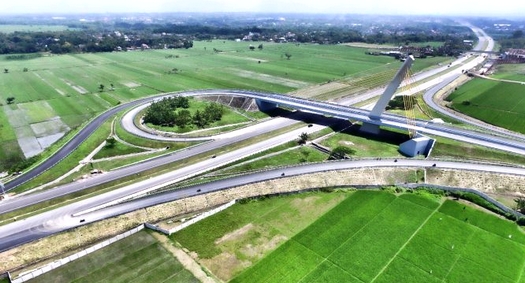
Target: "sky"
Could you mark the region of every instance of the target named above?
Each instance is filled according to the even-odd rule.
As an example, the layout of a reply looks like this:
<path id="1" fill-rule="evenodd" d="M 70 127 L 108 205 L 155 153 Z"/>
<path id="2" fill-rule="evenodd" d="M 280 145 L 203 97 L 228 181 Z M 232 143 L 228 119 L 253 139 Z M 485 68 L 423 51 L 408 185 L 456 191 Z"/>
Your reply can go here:
<path id="1" fill-rule="evenodd" d="M 477 1 L 469 0 L 456 1 L 446 0 L 437 1 L 403 0 L 399 1 L 387 0 L 257 0 L 79 0 L 3 0 L 0 10 L 0 14 L 41 13 L 63 14 L 68 13 L 121 13 L 143 12 L 147 13 L 156 12 L 247 12 L 280 13 L 321 13 L 352 14 L 425 15 L 458 15 L 481 16 L 512 16 L 525 17 L 525 1 L 514 1 L 499 5 L 497 1 L 481 0 Z"/>

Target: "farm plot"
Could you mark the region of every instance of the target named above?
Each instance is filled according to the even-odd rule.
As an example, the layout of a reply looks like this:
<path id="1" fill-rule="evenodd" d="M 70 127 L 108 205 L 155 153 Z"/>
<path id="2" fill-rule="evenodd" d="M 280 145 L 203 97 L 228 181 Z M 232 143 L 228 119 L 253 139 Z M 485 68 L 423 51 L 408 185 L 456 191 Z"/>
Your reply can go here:
<path id="1" fill-rule="evenodd" d="M 195 277 L 180 264 L 155 238 L 144 231 L 143 231 L 114 243 L 104 248 L 40 276 L 27 282 L 199 282 Z"/>
<path id="2" fill-rule="evenodd" d="M 525 133 L 525 97 L 523 94 L 525 91 L 525 85 L 478 79 L 474 79 L 461 87 L 446 99 L 452 102 L 452 108 L 458 111 L 491 124 L 515 131 Z"/>
<path id="3" fill-rule="evenodd" d="M 349 194 L 345 192 L 338 193 L 310 193 L 291 195 L 284 197 L 274 197 L 239 203 L 224 211 L 205 219 L 170 236 L 171 239 L 176 241 L 196 255 L 199 259 L 211 272 L 222 280 L 227 281 L 253 263 L 257 262 L 265 255 L 309 225 L 319 217 L 345 199 Z M 290 249 L 300 248 L 295 243 Z M 309 255 L 312 255 L 308 251 L 304 251 Z"/>
<path id="4" fill-rule="evenodd" d="M 47 147 L 62 137 L 70 129 L 60 118 L 46 101 L 38 101 L 8 106 L 4 106 L 3 109 L 7 116 L 9 122 L 12 126 L 16 135 L 19 147 L 23 152 L 26 157 L 31 157 L 41 152 Z"/>
<path id="5" fill-rule="evenodd" d="M 502 79 L 518 81 L 525 82 L 525 66 L 522 64 L 502 64 L 497 66 L 497 71 L 491 76 L 498 79 Z"/>
<path id="6" fill-rule="evenodd" d="M 264 48 L 250 51 L 248 42 L 220 41 L 196 41 L 191 49 L 137 51 L 133 52 L 116 52 L 91 54 L 39 55 L 23 60 L 7 60 L 5 56 L 0 56 L 3 67 L 9 71 L 0 77 L 0 100 L 5 102 L 8 97 L 15 97 L 15 104 L 42 101 L 46 101 L 61 120 L 70 128 L 75 128 L 99 113 L 117 104 L 160 93 L 196 89 L 228 88 L 256 90 L 283 93 L 288 93 L 310 85 L 335 80 L 365 71 L 374 72 L 399 62 L 387 57 L 365 56 L 364 49 L 345 46 L 263 43 Z M 363 89 L 362 85 L 345 87 L 343 84 L 327 97 L 320 98 L 333 98 L 348 92 L 354 93 Z M 431 64 L 426 59 L 417 64 Z M 285 56 L 286 52 L 291 54 L 290 60 Z M 41 115 L 30 113 L 30 116 Z M 8 140 L 1 139 L 3 144 Z"/>
<path id="7" fill-rule="evenodd" d="M 430 198 L 417 195 L 406 195 L 396 196 L 390 193 L 373 191 L 358 191 L 257 263 L 235 278 L 231 282 L 523 282 L 522 276 L 525 266 L 525 234 L 513 223 L 458 202 L 449 200 L 442 203 Z"/>

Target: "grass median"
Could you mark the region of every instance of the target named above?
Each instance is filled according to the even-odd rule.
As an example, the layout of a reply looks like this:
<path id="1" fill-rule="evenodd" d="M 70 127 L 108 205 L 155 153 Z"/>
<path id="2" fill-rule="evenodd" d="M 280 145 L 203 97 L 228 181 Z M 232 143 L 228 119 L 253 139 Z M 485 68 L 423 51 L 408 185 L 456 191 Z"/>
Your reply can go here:
<path id="1" fill-rule="evenodd" d="M 23 219 L 35 214 L 39 213 L 85 198 L 119 188 L 127 184 L 147 179 L 151 177 L 157 176 L 210 158 L 208 156 L 225 152 L 225 148 L 221 148 L 212 151 L 199 154 L 179 161 L 174 164 L 167 164 L 141 172 L 122 178 L 86 189 L 81 191 L 23 208 L 6 213 L 0 215 L 0 225 L 4 225 L 12 221 Z M 290 126 L 259 136 L 241 141 L 237 143 L 228 146 L 228 150 L 231 151 L 250 145 L 304 126 L 304 123 L 297 123 Z"/>

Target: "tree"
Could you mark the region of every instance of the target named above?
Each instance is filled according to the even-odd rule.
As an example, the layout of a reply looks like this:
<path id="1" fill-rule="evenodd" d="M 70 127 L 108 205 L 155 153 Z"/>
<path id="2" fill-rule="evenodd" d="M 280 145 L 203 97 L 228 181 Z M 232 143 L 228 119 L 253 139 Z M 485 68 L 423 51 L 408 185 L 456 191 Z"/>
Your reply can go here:
<path id="1" fill-rule="evenodd" d="M 338 146 L 332 150 L 328 159 L 332 160 L 337 159 L 346 159 L 347 155 L 352 155 L 356 153 L 357 152 L 353 149 L 346 147 L 342 146 Z"/>
<path id="2" fill-rule="evenodd" d="M 99 87 L 99 91 L 102 92 L 103 92 L 104 88 L 105 88 L 104 84 L 100 84 Z"/>
<path id="3" fill-rule="evenodd" d="M 183 46 L 185 49 L 189 49 L 189 48 L 193 47 L 193 41 L 191 40 L 184 40 L 183 45 Z"/>
<path id="4" fill-rule="evenodd" d="M 299 135 L 299 139 L 298 143 L 301 144 L 305 144 L 306 142 L 309 138 L 309 137 L 308 133 L 304 132 L 303 132 Z"/>
<path id="5" fill-rule="evenodd" d="M 285 55 L 287 57 L 287 61 L 288 59 L 289 61 L 292 56 L 290 53 L 286 52 Z"/>
<path id="6" fill-rule="evenodd" d="M 224 110 L 222 105 L 216 103 L 212 103 L 207 105 L 204 111 L 204 113 L 209 123 L 212 123 L 216 121 L 221 121 Z"/>
<path id="7" fill-rule="evenodd" d="M 6 104 L 10 104 L 14 103 L 15 97 L 7 97 L 6 101 L 8 103 Z"/>
<path id="8" fill-rule="evenodd" d="M 176 108 L 189 108 L 189 98 L 184 96 L 177 96 L 173 98 L 174 102 L 175 109 Z"/>
<path id="9" fill-rule="evenodd" d="M 108 148 L 114 148 L 114 147 L 116 143 L 116 139 L 113 137 L 109 137 L 106 139 L 106 143 L 105 147 Z"/>
<path id="10" fill-rule="evenodd" d="M 516 210 L 520 212 L 523 212 L 525 209 L 525 197 L 519 197 L 513 200 L 516 202 Z"/>
<path id="11" fill-rule="evenodd" d="M 194 114 L 192 118 L 192 120 L 193 124 L 199 128 L 205 128 L 208 123 L 204 114 L 202 114 L 198 109 Z"/>
<path id="12" fill-rule="evenodd" d="M 178 111 L 175 120 L 175 125 L 180 128 L 185 128 L 192 120 L 191 114 L 190 111 L 183 109 Z"/>
<path id="13" fill-rule="evenodd" d="M 409 109 L 405 108 L 408 107 L 413 107 L 414 105 L 409 103 L 405 104 L 404 100 L 404 96 L 397 96 L 390 100 L 387 106 L 387 110 L 392 109 L 411 110 L 411 108 Z"/>
<path id="14" fill-rule="evenodd" d="M 521 30 L 517 30 L 513 32 L 512 37 L 513 38 L 515 39 L 520 38 L 524 36 L 524 32 Z"/>

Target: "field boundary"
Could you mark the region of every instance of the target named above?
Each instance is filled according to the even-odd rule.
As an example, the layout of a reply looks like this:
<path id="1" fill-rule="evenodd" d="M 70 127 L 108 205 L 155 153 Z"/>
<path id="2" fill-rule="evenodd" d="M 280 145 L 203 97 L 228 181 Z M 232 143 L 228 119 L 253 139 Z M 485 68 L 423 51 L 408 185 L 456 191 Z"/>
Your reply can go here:
<path id="1" fill-rule="evenodd" d="M 146 225 L 142 224 L 137 227 L 120 234 L 81 251 L 64 258 L 57 260 L 36 269 L 28 272 L 22 275 L 17 278 L 10 281 L 10 282 L 15 283 L 22 283 L 27 281 L 33 279 L 38 276 L 48 272 L 75 260 L 92 253 L 109 245 L 113 243 L 123 239 L 136 233 L 144 229 Z"/>

